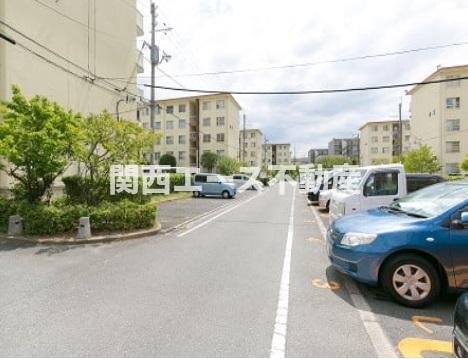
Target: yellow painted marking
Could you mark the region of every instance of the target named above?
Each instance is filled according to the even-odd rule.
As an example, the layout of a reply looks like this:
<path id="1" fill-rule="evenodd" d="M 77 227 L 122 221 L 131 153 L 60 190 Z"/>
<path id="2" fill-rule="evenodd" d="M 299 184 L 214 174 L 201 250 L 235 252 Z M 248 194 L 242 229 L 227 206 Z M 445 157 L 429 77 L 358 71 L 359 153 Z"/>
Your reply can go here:
<path id="1" fill-rule="evenodd" d="M 313 281 L 312 279 L 312 283 L 315 287 L 324 289 L 337 290 L 341 288 L 341 285 L 338 283 L 334 281 L 331 281 L 325 282 L 320 279 L 314 279 Z"/>
<path id="2" fill-rule="evenodd" d="M 413 315 L 411 318 L 412 321 L 416 326 L 429 334 L 433 334 L 435 332 L 434 331 L 428 328 L 423 324 L 422 325 L 421 321 L 424 321 L 432 323 L 441 323 L 443 322 L 441 318 L 439 317 L 425 316 Z"/>
<path id="3" fill-rule="evenodd" d="M 403 357 L 408 358 L 422 358 L 422 353 L 429 352 L 436 352 L 449 354 L 453 354 L 452 345 L 451 341 L 446 341 L 427 339 L 407 337 L 399 341 L 398 348 Z"/>
<path id="4" fill-rule="evenodd" d="M 309 237 L 304 239 L 307 241 L 312 242 L 322 242 L 322 240 L 318 238 L 313 237 Z"/>

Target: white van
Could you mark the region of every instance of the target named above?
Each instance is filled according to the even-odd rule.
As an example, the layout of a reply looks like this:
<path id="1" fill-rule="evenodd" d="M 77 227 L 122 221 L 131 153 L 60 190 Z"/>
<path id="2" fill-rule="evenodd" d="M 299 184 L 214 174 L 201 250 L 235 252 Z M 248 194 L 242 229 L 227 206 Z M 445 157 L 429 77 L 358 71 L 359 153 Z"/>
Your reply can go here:
<path id="1" fill-rule="evenodd" d="M 426 174 L 406 174 L 403 165 L 399 164 L 383 165 L 363 167 L 356 170 L 353 176 L 348 178 L 344 185 L 340 185 L 339 190 L 333 192 L 330 201 L 330 223 L 344 215 L 363 211 L 372 208 L 388 205 L 395 200 L 405 196 L 411 192 L 445 180 L 441 177 L 436 175 Z"/>

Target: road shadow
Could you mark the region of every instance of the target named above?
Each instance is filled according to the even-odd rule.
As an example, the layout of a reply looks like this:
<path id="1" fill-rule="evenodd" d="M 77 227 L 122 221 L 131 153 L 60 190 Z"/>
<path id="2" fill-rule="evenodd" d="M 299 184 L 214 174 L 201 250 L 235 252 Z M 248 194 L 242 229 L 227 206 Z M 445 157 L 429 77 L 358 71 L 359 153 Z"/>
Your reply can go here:
<path id="1" fill-rule="evenodd" d="M 409 320 L 413 315 L 432 316 L 436 316 L 442 318 L 444 324 L 451 325 L 453 321 L 453 310 L 460 293 L 446 292 L 442 293 L 439 299 L 432 304 L 422 308 L 410 308 L 396 302 L 380 287 L 374 287 L 358 282 L 342 273 L 338 271 L 330 265 L 326 270 L 326 276 L 328 281 L 335 281 L 341 285 L 342 290 L 332 291 L 334 294 L 352 306 L 355 306 L 348 292 L 345 287 L 345 280 L 350 280 L 354 282 L 366 300 L 372 312 L 380 315 L 392 317 L 404 320 Z"/>
<path id="2" fill-rule="evenodd" d="M 37 244 L 35 243 L 29 243 L 29 242 L 12 239 L 0 239 L 0 252 L 7 251 L 12 251 L 20 249 L 25 249 L 37 246 Z"/>

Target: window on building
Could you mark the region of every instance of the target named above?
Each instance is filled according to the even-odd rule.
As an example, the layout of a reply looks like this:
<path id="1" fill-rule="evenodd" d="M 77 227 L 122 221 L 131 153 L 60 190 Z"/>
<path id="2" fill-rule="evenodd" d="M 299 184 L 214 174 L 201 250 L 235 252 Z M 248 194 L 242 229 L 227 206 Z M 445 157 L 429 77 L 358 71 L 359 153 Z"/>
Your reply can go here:
<path id="1" fill-rule="evenodd" d="M 178 112 L 181 113 L 185 113 L 186 111 L 186 104 L 179 104 L 178 107 Z"/>
<path id="2" fill-rule="evenodd" d="M 459 153 L 460 151 L 460 142 L 458 141 L 446 141 L 446 152 L 449 153 Z"/>
<path id="3" fill-rule="evenodd" d="M 450 97 L 446 99 L 446 108 L 448 109 L 452 109 L 459 108 L 460 106 L 460 97 Z"/>
<path id="4" fill-rule="evenodd" d="M 161 112 L 161 107 L 162 106 L 158 105 L 156 107 L 156 114 L 158 114 L 158 116 Z"/>
<path id="5" fill-rule="evenodd" d="M 446 82 L 446 87 L 452 88 L 453 87 L 460 87 L 460 80 L 455 80 L 459 78 L 459 76 L 455 75 L 450 75 L 445 77 L 447 78 L 445 79 L 449 79 L 454 81 L 450 81 Z"/>
<path id="6" fill-rule="evenodd" d="M 174 112 L 174 106 L 172 105 L 168 105 L 170 106 L 166 106 L 166 113 L 171 114 Z"/>
<path id="7" fill-rule="evenodd" d="M 174 154 L 174 152 L 172 151 L 167 151 L 166 154 L 173 156 Z"/>
<path id="8" fill-rule="evenodd" d="M 256 143 L 254 142 L 252 142 L 251 145 L 251 147 L 256 147 Z"/>
<path id="9" fill-rule="evenodd" d="M 211 124 L 211 119 L 209 118 L 203 118 L 203 126 L 205 127 L 209 127 Z"/>
<path id="10" fill-rule="evenodd" d="M 410 135 L 405 135 L 404 138 L 405 143 L 406 142 L 410 142 Z"/>
<path id="11" fill-rule="evenodd" d="M 178 157 L 179 161 L 181 161 L 185 160 L 185 155 L 186 151 L 179 151 Z"/>
<path id="12" fill-rule="evenodd" d="M 382 147 L 382 152 L 383 154 L 387 154 L 390 152 L 389 149 L 390 151 L 389 147 Z"/>
<path id="13" fill-rule="evenodd" d="M 248 142 L 244 142 L 244 147 L 247 148 L 248 146 Z"/>
<path id="14" fill-rule="evenodd" d="M 173 136 L 166 136 L 166 144 L 168 145 L 173 144 Z"/>
<path id="15" fill-rule="evenodd" d="M 256 152 L 255 151 L 251 151 L 251 157 L 255 157 L 256 156 Z"/>
<path id="16" fill-rule="evenodd" d="M 210 101 L 203 101 L 202 104 L 202 110 L 210 110 L 211 106 L 210 103 L 211 105 Z"/>
<path id="17" fill-rule="evenodd" d="M 160 152 L 154 152 L 154 158 L 156 163 L 158 163 L 160 158 Z"/>
<path id="18" fill-rule="evenodd" d="M 378 152 L 378 148 L 376 147 L 371 147 L 371 153 L 373 154 L 377 154 Z"/>
<path id="19" fill-rule="evenodd" d="M 404 124 L 404 129 L 408 131 L 411 129 L 409 128 L 411 128 L 409 123 L 405 123 L 407 124 Z"/>
<path id="20" fill-rule="evenodd" d="M 225 137 L 224 133 L 220 133 L 218 134 L 217 135 L 217 142 L 224 142 L 225 138 Z"/>
<path id="21" fill-rule="evenodd" d="M 166 122 L 166 129 L 173 129 L 173 121 L 171 120 L 167 121 Z"/>
<path id="22" fill-rule="evenodd" d="M 179 144 L 185 144 L 186 142 L 186 136 L 184 135 L 179 135 L 178 140 L 179 140 Z"/>
<path id="23" fill-rule="evenodd" d="M 203 137 L 203 142 L 206 143 L 210 143 L 211 141 L 211 135 L 209 134 L 204 134 Z"/>
<path id="24" fill-rule="evenodd" d="M 225 151 L 223 150 L 217 150 L 217 155 L 220 157 L 224 156 Z"/>
<path id="25" fill-rule="evenodd" d="M 216 109 L 223 109 L 225 106 L 224 100 L 217 100 L 216 103 Z"/>
<path id="26" fill-rule="evenodd" d="M 388 136 L 383 136 L 382 138 L 382 142 L 386 143 L 390 142 L 390 137 Z"/>
<path id="27" fill-rule="evenodd" d="M 378 125 L 373 125 L 371 128 L 373 132 L 377 132 L 378 130 Z"/>
<path id="28" fill-rule="evenodd" d="M 251 138 L 255 138 L 255 133 L 252 132 L 250 135 Z"/>
<path id="29" fill-rule="evenodd" d="M 161 139 L 159 138 L 155 140 L 155 145 L 160 145 L 161 143 Z"/>
<path id="30" fill-rule="evenodd" d="M 178 125 L 179 129 L 183 129 L 186 128 L 186 120 L 184 119 L 179 119 Z"/>
<path id="31" fill-rule="evenodd" d="M 223 117 L 218 117 L 217 116 L 216 121 L 217 126 L 224 126 L 225 124 L 225 118 Z"/>
<path id="32" fill-rule="evenodd" d="M 389 127 L 386 123 L 384 126 L 383 124 L 383 131 L 389 131 Z"/>
<path id="33" fill-rule="evenodd" d="M 376 136 L 372 136 L 371 139 L 372 144 L 373 143 L 377 143 L 378 141 L 378 137 Z"/>
<path id="34" fill-rule="evenodd" d="M 455 174 L 460 173 L 459 163 L 447 163 L 446 162 L 445 167 L 447 174 Z"/>
<path id="35" fill-rule="evenodd" d="M 158 130 L 161 129 L 161 122 L 157 121 L 159 122 L 154 122 L 154 128 Z"/>
<path id="36" fill-rule="evenodd" d="M 459 131 L 460 129 L 460 120 L 458 119 L 449 119 L 447 120 L 446 121 L 446 131 Z"/>

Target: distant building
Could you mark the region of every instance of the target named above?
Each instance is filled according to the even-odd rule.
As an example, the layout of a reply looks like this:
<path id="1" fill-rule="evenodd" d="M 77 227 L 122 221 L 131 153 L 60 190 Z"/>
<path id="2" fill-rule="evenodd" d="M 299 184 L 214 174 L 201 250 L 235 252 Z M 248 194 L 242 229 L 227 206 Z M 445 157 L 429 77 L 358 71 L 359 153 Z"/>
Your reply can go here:
<path id="1" fill-rule="evenodd" d="M 262 162 L 262 157 L 263 153 L 262 149 L 263 137 L 263 133 L 258 129 L 248 129 L 240 131 L 239 140 L 240 156 L 240 160 L 247 163 L 250 166 L 261 166 Z"/>
<path id="2" fill-rule="evenodd" d="M 394 156 L 399 156 L 400 152 L 400 125 L 398 120 L 389 120 L 385 121 L 376 121 L 368 122 L 359 128 L 360 136 L 360 164 L 364 166 L 376 164 L 391 163 Z M 410 124 L 409 120 L 402 120 L 403 130 L 402 137 L 403 149 L 403 153 L 408 151 L 411 147 Z"/>
<path id="3" fill-rule="evenodd" d="M 212 152 L 220 156 L 227 156 L 237 159 L 239 158 L 239 115 L 241 107 L 231 94 L 217 94 L 212 95 L 176 98 L 157 101 L 158 107 L 153 128 L 163 136 L 155 143 L 153 156 L 157 164 L 162 154 L 171 154 L 176 158 L 177 166 L 185 166 L 198 167 L 203 153 Z M 144 127 L 150 128 L 149 117 L 144 115 L 140 120 Z"/>
<path id="4" fill-rule="evenodd" d="M 267 143 L 269 144 L 263 144 L 263 163 L 266 165 L 289 164 L 291 164 L 291 155 L 290 144 L 273 144 Z"/>
<path id="5" fill-rule="evenodd" d="M 328 155 L 328 148 L 324 149 L 310 149 L 308 152 L 308 162 L 311 163 L 315 163 L 319 157 Z"/>
<path id="6" fill-rule="evenodd" d="M 442 174 L 459 173 L 459 164 L 468 152 L 468 81 L 457 80 L 444 83 L 425 85 L 419 85 L 412 88 L 408 93 L 411 97 L 410 111 L 411 109 L 412 139 L 416 145 L 425 144 L 430 146 L 442 165 Z M 468 65 L 449 67 L 441 67 L 422 81 L 428 81 L 448 79 L 455 79 L 461 77 L 468 76 Z"/>
<path id="7" fill-rule="evenodd" d="M 353 137 L 351 138 L 334 138 L 329 142 L 328 147 L 328 154 L 331 155 L 344 156 L 348 157 L 354 161 L 359 161 L 359 137 Z"/>

